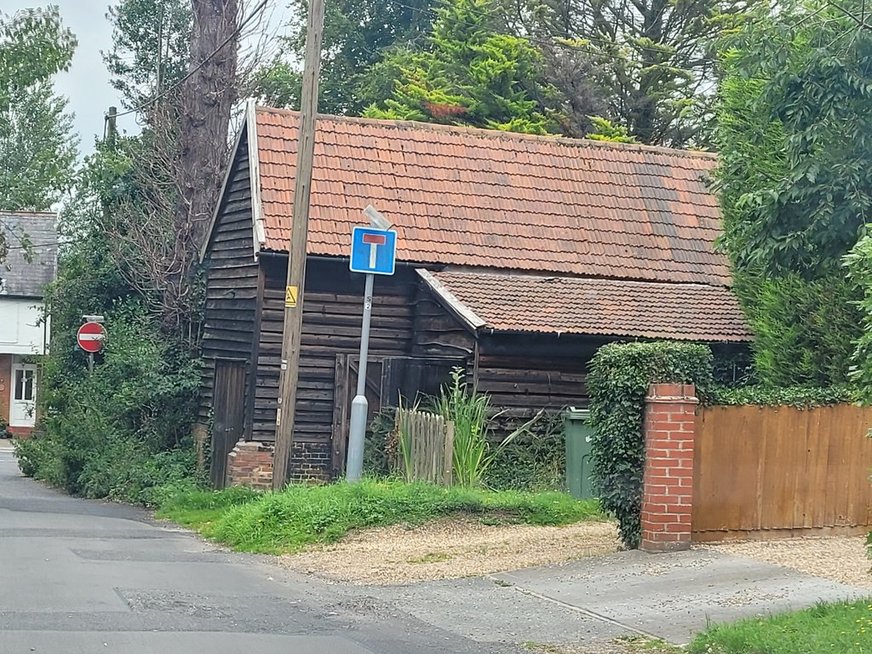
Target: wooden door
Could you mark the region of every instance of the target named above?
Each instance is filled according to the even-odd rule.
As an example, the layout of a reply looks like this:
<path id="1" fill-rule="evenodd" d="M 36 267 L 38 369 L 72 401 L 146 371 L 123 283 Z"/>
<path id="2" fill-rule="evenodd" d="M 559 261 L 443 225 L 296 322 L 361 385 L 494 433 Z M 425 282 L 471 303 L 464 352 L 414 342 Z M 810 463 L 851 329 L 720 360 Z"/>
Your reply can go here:
<path id="1" fill-rule="evenodd" d="M 245 381 L 246 365 L 245 361 L 217 359 L 216 364 L 213 394 L 213 417 L 211 447 L 211 461 L 210 476 L 212 484 L 215 488 L 224 488 L 226 481 L 227 456 L 242 436 L 244 427 Z"/>

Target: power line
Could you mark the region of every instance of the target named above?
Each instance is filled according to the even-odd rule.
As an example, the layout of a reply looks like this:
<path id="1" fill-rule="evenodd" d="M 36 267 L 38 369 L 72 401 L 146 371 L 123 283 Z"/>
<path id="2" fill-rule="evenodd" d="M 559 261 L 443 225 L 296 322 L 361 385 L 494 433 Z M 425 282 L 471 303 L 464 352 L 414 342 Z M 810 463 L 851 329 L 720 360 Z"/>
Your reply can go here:
<path id="1" fill-rule="evenodd" d="M 239 25 L 225 40 L 199 63 L 190 70 L 180 79 L 172 85 L 159 93 L 154 97 L 138 106 L 117 114 L 113 117 L 118 117 L 140 112 L 141 111 L 177 89 L 189 79 L 204 66 L 235 38 L 239 35 L 244 28 L 261 12 L 265 9 L 268 4 L 269 0 L 263 0 Z M 109 116 L 106 112 L 103 119 L 108 121 Z"/>

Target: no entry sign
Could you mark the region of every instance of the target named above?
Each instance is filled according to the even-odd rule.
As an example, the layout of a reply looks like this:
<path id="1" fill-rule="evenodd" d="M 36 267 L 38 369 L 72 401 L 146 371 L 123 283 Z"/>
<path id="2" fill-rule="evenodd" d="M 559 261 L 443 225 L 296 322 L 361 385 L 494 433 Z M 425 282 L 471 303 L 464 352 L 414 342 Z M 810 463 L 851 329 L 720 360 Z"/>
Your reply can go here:
<path id="1" fill-rule="evenodd" d="M 100 323 L 94 322 L 85 322 L 79 329 L 77 335 L 77 339 L 79 347 L 86 352 L 91 353 L 99 352 L 102 348 L 106 333 L 104 328 Z"/>

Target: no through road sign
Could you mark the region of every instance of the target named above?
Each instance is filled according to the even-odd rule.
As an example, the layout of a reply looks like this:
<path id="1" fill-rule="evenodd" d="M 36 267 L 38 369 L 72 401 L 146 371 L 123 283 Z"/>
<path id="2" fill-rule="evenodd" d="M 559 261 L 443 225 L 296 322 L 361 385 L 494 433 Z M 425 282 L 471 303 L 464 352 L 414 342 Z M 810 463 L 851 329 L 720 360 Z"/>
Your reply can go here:
<path id="1" fill-rule="evenodd" d="M 376 229 L 356 226 L 353 230 L 350 263 L 350 270 L 354 272 L 383 275 L 393 275 L 395 268 L 396 242 L 397 231 Z"/>
<path id="2" fill-rule="evenodd" d="M 78 346 L 87 353 L 94 353 L 98 352 L 102 349 L 106 334 L 105 329 L 100 323 L 94 322 L 85 322 L 79 329 L 77 335 Z"/>

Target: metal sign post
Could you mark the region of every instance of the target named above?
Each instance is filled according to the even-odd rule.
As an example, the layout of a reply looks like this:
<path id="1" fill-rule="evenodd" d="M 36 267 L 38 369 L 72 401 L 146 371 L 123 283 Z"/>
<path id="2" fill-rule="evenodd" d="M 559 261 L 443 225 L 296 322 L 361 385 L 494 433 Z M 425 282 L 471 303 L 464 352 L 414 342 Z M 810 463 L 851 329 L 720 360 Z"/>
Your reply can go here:
<path id="1" fill-rule="evenodd" d="M 352 246 L 349 270 L 366 274 L 361 340 L 356 395 L 353 400 L 350 413 L 349 440 L 346 468 L 346 479 L 353 482 L 359 481 L 362 475 L 364 446 L 368 411 L 368 402 L 365 396 L 366 386 L 366 376 L 374 281 L 374 275 L 393 275 L 395 270 L 396 232 L 391 230 L 355 227 L 352 236 Z M 368 206 L 365 212 L 373 224 L 382 227 L 390 226 L 389 221 Z"/>

